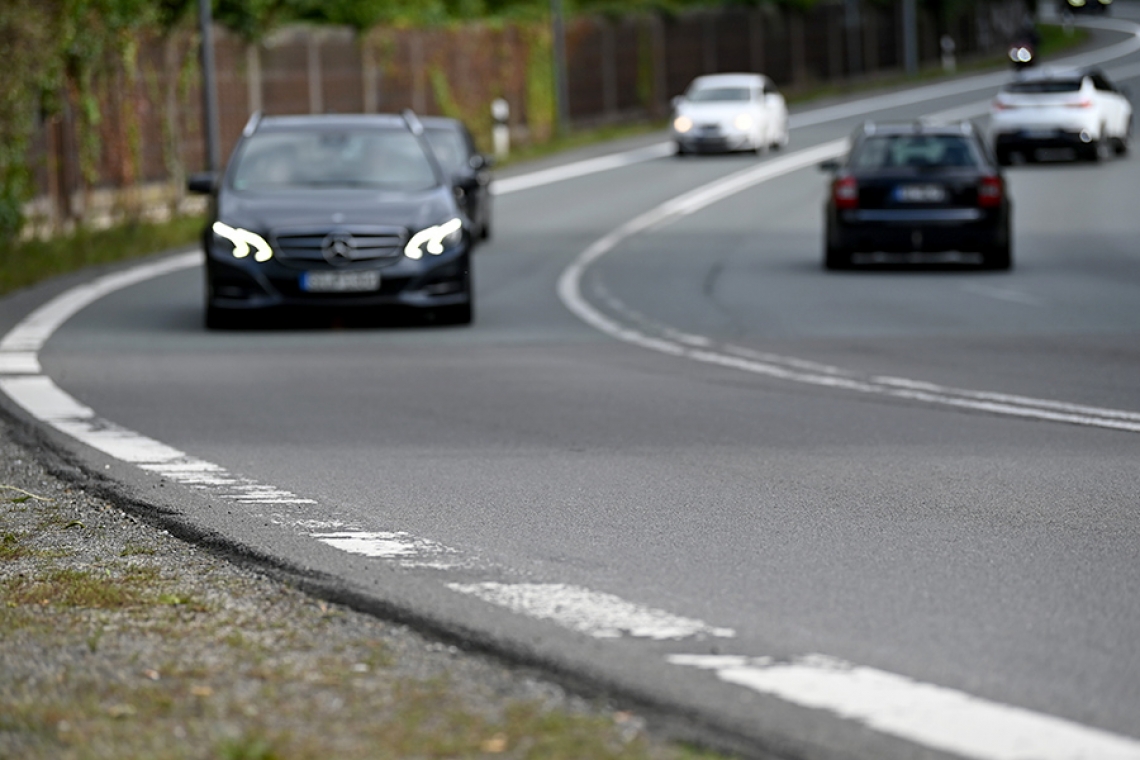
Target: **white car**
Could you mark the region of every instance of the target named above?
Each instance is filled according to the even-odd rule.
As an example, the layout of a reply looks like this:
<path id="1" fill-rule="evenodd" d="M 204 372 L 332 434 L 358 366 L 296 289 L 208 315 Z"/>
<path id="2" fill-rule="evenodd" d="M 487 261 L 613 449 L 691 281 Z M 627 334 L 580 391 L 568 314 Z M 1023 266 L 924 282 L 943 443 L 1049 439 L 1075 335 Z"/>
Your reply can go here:
<path id="1" fill-rule="evenodd" d="M 759 153 L 786 145 L 788 141 L 788 114 L 785 100 L 770 79 L 760 74 L 737 73 L 708 75 L 695 78 L 683 96 L 675 98 L 671 132 L 678 154 L 697 152 L 720 152 L 746 150 Z"/>
<path id="2" fill-rule="evenodd" d="M 990 127 L 995 153 L 999 163 L 1008 165 L 1016 153 L 1028 161 L 1036 158 L 1039 150 L 1064 150 L 1073 152 L 1077 158 L 1094 161 L 1101 159 L 1102 147 L 1111 147 L 1118 155 L 1127 152 L 1132 125 L 1132 106 L 1126 94 L 1113 85 L 1101 71 L 1095 68 L 1071 69 L 1051 69 L 1027 70 L 1001 89 L 992 103 Z"/>

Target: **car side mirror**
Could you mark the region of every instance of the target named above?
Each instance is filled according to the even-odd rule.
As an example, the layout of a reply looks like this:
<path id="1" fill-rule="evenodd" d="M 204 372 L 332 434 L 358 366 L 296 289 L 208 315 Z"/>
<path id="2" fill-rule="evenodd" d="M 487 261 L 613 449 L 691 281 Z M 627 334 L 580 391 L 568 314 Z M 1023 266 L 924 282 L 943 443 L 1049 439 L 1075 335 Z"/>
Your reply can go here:
<path id="1" fill-rule="evenodd" d="M 187 179 L 187 188 L 189 192 L 199 194 L 211 194 L 215 192 L 217 180 L 217 174 L 214 172 L 202 172 L 191 174 Z"/>
<path id="2" fill-rule="evenodd" d="M 821 171 L 834 174 L 840 170 L 841 166 L 839 159 L 827 159 L 819 164 L 818 167 Z"/>
<path id="3" fill-rule="evenodd" d="M 685 99 L 681 96 L 676 96 L 671 99 L 671 104 L 674 109 L 678 108 Z"/>

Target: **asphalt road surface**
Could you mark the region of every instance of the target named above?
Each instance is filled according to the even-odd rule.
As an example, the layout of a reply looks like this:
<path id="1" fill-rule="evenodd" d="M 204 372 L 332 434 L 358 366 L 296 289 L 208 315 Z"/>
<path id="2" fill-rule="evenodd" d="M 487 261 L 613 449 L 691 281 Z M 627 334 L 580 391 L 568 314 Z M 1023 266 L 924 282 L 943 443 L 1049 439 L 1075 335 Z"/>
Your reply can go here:
<path id="1" fill-rule="evenodd" d="M 770 156 L 672 157 L 657 134 L 501 174 L 497 181 L 495 237 L 475 255 L 477 313 L 474 327 L 317 325 L 218 333 L 203 330 L 200 255 L 163 256 L 139 266 L 60 279 L 0 301 L 0 384 L 9 407 L 35 419 L 87 468 L 187 530 L 282 566 L 326 592 L 655 708 L 666 721 L 752 755 L 805 758 L 1140 758 L 1140 158 L 1016 165 L 1007 172 L 1014 204 L 1014 269 L 1006 274 L 929 261 L 830 274 L 821 268 L 824 176 L 815 168 L 863 118 L 908 119 L 930 114 L 983 118 L 1004 72 L 800 108 L 793 116 L 791 146 Z M 1120 4 L 1086 56 L 1133 90 L 1140 86 L 1139 7 Z"/>

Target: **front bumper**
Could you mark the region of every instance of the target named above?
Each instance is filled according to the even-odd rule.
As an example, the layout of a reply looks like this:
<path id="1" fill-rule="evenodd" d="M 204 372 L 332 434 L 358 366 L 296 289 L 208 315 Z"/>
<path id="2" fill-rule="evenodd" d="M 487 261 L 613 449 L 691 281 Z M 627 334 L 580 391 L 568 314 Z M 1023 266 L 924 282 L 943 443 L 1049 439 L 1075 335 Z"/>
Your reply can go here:
<path id="1" fill-rule="evenodd" d="M 753 145 L 749 134 L 743 132 L 727 131 L 722 128 L 695 127 L 687 132 L 681 133 L 674 130 L 673 137 L 676 144 L 685 152 L 700 153 L 707 153 L 730 152 L 753 149 Z"/>
<path id="2" fill-rule="evenodd" d="M 209 251 L 206 256 L 206 302 L 210 308 L 231 311 L 252 311 L 277 308 L 352 309 L 402 306 L 429 309 L 470 303 L 470 257 L 467 242 L 453 250 L 417 261 L 403 257 L 390 262 L 337 267 L 335 271 L 357 272 L 378 271 L 380 278 L 379 289 L 362 292 L 305 292 L 301 283 L 304 268 L 274 259 L 264 262 L 235 258 L 226 251 Z M 312 268 L 308 271 L 334 271 L 332 266 Z"/>

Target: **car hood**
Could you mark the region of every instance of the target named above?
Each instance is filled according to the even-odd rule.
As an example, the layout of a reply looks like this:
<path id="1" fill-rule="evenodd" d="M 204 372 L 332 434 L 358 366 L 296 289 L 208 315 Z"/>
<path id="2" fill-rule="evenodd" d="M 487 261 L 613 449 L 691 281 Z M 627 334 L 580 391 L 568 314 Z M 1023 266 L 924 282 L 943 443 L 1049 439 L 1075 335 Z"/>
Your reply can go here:
<path id="1" fill-rule="evenodd" d="M 369 225 L 402 227 L 418 230 L 460 215 L 448 188 L 440 187 L 416 193 L 355 189 L 293 189 L 269 192 L 239 192 L 230 190 L 222 193 L 218 201 L 218 218 L 228 224 L 261 232 L 287 228 Z"/>
<path id="2" fill-rule="evenodd" d="M 720 122 L 730 122 L 737 116 L 742 113 L 754 111 L 754 104 L 745 102 L 723 103 L 718 102 L 710 103 L 693 103 L 685 101 L 679 104 L 677 108 L 677 114 L 686 116 L 695 121 Z"/>

